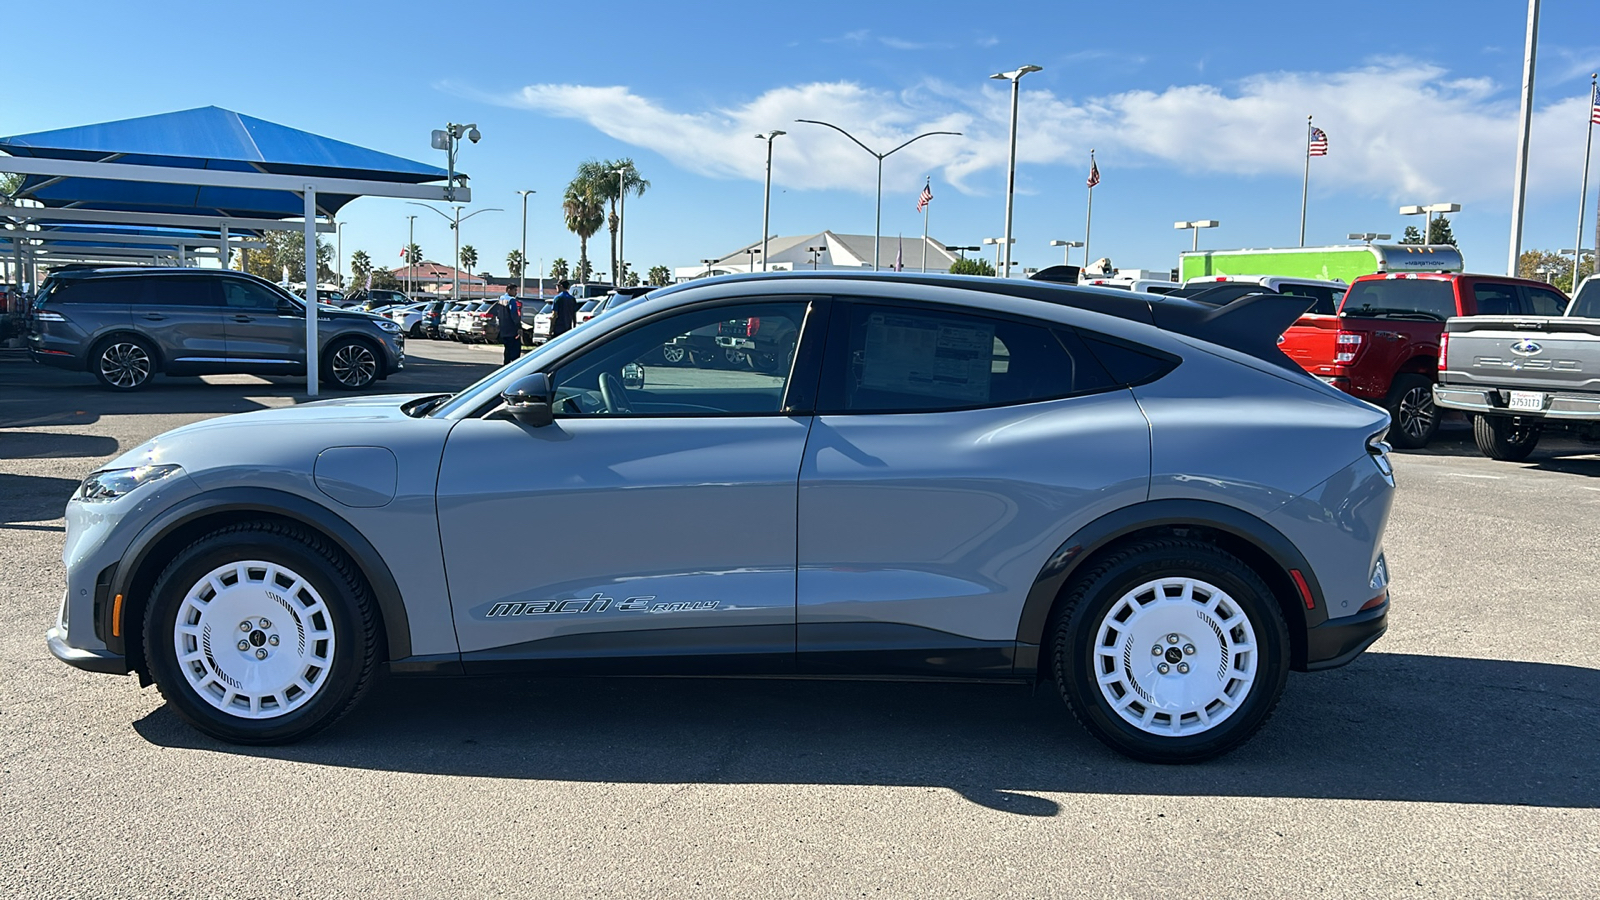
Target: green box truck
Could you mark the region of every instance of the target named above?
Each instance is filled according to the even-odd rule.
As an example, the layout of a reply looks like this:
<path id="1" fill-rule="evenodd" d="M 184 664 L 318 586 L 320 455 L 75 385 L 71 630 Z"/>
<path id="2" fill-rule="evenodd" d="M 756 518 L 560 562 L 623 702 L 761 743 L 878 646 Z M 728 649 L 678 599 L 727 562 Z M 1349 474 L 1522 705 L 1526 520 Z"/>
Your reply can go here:
<path id="1" fill-rule="evenodd" d="M 1180 253 L 1180 281 L 1216 275 L 1269 275 L 1350 282 L 1361 275 L 1402 272 L 1462 272 L 1464 263 L 1457 247 L 1444 245 L 1364 244 L 1323 247 L 1192 251 Z"/>

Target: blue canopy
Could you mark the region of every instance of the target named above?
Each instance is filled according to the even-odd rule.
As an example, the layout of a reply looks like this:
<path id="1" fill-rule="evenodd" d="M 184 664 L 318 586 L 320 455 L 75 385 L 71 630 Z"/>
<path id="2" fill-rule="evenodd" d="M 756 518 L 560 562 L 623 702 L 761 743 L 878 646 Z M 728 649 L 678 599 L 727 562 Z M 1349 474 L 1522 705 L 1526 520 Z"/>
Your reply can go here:
<path id="1" fill-rule="evenodd" d="M 415 184 L 446 180 L 446 170 L 306 132 L 213 106 L 93 125 L 0 138 L 0 150 L 14 156 L 291 175 L 306 175 Z M 304 215 L 303 200 L 293 192 L 28 175 L 16 196 L 38 200 L 47 206 L 227 216 L 277 218 Z M 318 193 L 318 207 L 331 216 L 356 196 Z"/>

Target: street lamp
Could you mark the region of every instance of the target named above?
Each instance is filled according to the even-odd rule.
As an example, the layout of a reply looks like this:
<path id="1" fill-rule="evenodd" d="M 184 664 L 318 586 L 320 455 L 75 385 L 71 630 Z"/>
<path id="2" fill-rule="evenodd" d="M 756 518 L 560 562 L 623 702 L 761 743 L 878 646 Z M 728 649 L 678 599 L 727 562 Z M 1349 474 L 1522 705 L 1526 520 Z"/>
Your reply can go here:
<path id="1" fill-rule="evenodd" d="M 704 258 L 700 260 L 706 267 L 705 277 L 710 277 L 712 274 L 712 266 L 719 261 L 717 258 Z"/>
<path id="2" fill-rule="evenodd" d="M 998 275 L 1001 271 L 1001 246 L 1007 244 L 1014 242 L 1014 239 L 1006 238 L 986 237 L 981 240 L 984 245 L 994 245 L 996 254 L 995 270 Z"/>
<path id="3" fill-rule="evenodd" d="M 1012 242 L 1013 202 L 1016 162 L 1018 103 L 1021 77 L 1032 72 L 1041 71 L 1042 67 L 1034 65 L 1025 65 L 1013 71 L 993 74 L 989 78 L 997 80 L 1009 80 L 1012 86 L 1011 103 L 1008 177 L 1007 181 L 1005 223 L 1004 231 L 1006 267 L 1001 272 L 1001 277 L 1009 277 L 1010 259 L 1010 246 Z"/>
<path id="4" fill-rule="evenodd" d="M 772 160 L 772 143 L 775 138 L 787 134 L 781 130 L 773 130 L 766 134 L 757 134 L 754 138 L 766 141 L 767 151 L 763 213 L 762 240 L 763 272 L 767 271 L 767 260 L 766 253 L 768 246 Z M 813 260 L 815 269 L 815 258 Z"/>
<path id="5" fill-rule="evenodd" d="M 818 257 L 827 250 L 826 245 L 822 246 L 807 247 L 805 251 L 812 255 L 813 270 L 817 269 L 817 265 Z"/>
<path id="6" fill-rule="evenodd" d="M 408 215 L 408 242 L 405 248 L 404 258 L 407 266 L 407 299 L 413 299 L 411 295 L 415 290 L 415 264 L 411 256 L 411 249 L 414 244 L 414 225 L 417 215 Z"/>
<path id="7" fill-rule="evenodd" d="M 1174 229 L 1191 229 L 1193 234 L 1192 251 L 1198 251 L 1198 233 L 1200 229 L 1217 227 L 1220 223 L 1216 220 L 1198 220 L 1196 221 L 1180 221 L 1174 223 Z"/>
<path id="8" fill-rule="evenodd" d="M 613 171 L 619 177 L 619 218 L 617 232 L 618 255 L 617 264 L 618 272 L 614 274 L 614 282 L 620 286 L 622 279 L 622 273 L 626 271 L 624 238 L 625 226 L 625 201 L 626 197 L 625 182 L 625 177 L 631 166 L 624 166 Z"/>
<path id="9" fill-rule="evenodd" d="M 1049 246 L 1056 247 L 1064 247 L 1064 264 L 1070 266 L 1070 249 L 1084 247 L 1084 242 L 1059 240 L 1051 240 Z M 1087 259 L 1084 263 L 1087 264 Z"/>
<path id="10" fill-rule="evenodd" d="M 945 249 L 956 251 L 960 254 L 960 258 L 964 260 L 966 251 L 977 252 L 981 250 L 981 246 L 950 246 Z"/>
<path id="11" fill-rule="evenodd" d="M 1346 239 L 1353 240 L 1359 240 L 1370 245 L 1375 240 L 1386 241 L 1391 239 L 1392 235 L 1383 233 L 1365 232 L 1360 233 L 1349 233 Z"/>
<path id="12" fill-rule="evenodd" d="M 884 159 L 920 139 L 935 135 L 947 135 L 960 136 L 961 132 L 935 131 L 919 134 L 887 152 L 880 153 L 871 149 L 848 132 L 836 125 L 818 120 L 796 119 L 797 122 L 822 125 L 838 131 L 877 159 L 878 163 L 877 190 L 874 243 L 874 272 L 879 269 L 881 229 L 882 172 Z"/>
<path id="13" fill-rule="evenodd" d="M 519 284 L 519 297 L 525 293 L 526 242 L 527 208 L 528 196 L 537 192 L 531 189 L 515 191 L 521 197 L 522 207 L 522 223 L 520 253 Z"/>
<path id="14" fill-rule="evenodd" d="M 429 209 L 445 218 L 449 223 L 455 238 L 455 251 L 454 262 L 452 266 L 453 277 L 452 300 L 459 300 L 460 250 L 460 223 L 480 213 L 505 210 L 497 208 L 488 208 L 477 210 L 465 217 L 461 216 L 462 205 L 454 205 L 454 217 L 428 204 L 411 201 L 407 201 L 411 205 L 415 205 Z"/>
<path id="15" fill-rule="evenodd" d="M 1460 204 L 1454 203 L 1437 203 L 1423 206 L 1414 205 L 1400 207 L 1398 212 L 1402 215 L 1426 215 L 1425 226 L 1421 242 L 1425 247 L 1431 243 L 1431 223 L 1433 214 L 1437 213 L 1441 214 L 1459 212 L 1461 208 Z"/>
<path id="16" fill-rule="evenodd" d="M 745 251 L 749 259 L 749 270 L 752 274 L 754 271 L 754 257 L 757 255 L 763 255 L 763 251 L 759 248 L 750 248 Z"/>
<path id="17" fill-rule="evenodd" d="M 431 144 L 434 149 L 447 151 L 448 178 L 445 193 L 447 202 L 455 202 L 455 159 L 460 140 L 464 137 L 475 144 L 481 140 L 481 134 L 475 124 L 465 124 L 448 123 L 445 129 L 433 131 Z"/>

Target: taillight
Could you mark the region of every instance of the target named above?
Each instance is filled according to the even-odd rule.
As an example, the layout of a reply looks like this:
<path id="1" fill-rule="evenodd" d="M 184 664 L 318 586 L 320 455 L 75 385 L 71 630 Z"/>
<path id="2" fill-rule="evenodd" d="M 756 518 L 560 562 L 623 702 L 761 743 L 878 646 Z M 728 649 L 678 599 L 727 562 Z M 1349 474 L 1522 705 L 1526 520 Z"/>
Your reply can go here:
<path id="1" fill-rule="evenodd" d="M 1341 331 L 1336 334 L 1336 344 L 1335 363 L 1342 364 L 1351 363 L 1355 358 L 1364 339 L 1362 334 L 1351 332 Z"/>
<path id="2" fill-rule="evenodd" d="M 746 336 L 752 338 L 756 336 L 760 327 L 760 319 L 756 317 L 752 317 L 747 320 Z"/>
<path id="3" fill-rule="evenodd" d="M 1445 371 L 1448 367 L 1447 357 L 1448 355 L 1448 344 L 1449 342 L 1448 333 L 1442 333 L 1440 340 L 1440 351 L 1438 363 L 1438 371 Z"/>

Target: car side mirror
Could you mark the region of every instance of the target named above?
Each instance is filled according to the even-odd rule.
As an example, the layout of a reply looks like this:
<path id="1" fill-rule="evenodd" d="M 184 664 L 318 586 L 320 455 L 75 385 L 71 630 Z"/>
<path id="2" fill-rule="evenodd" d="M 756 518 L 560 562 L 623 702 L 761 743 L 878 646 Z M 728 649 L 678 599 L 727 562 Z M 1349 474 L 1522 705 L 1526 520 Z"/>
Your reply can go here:
<path id="1" fill-rule="evenodd" d="M 520 378 L 501 394 L 505 414 L 519 422 L 534 427 L 543 427 L 553 423 L 553 384 L 548 373 L 538 372 Z"/>

